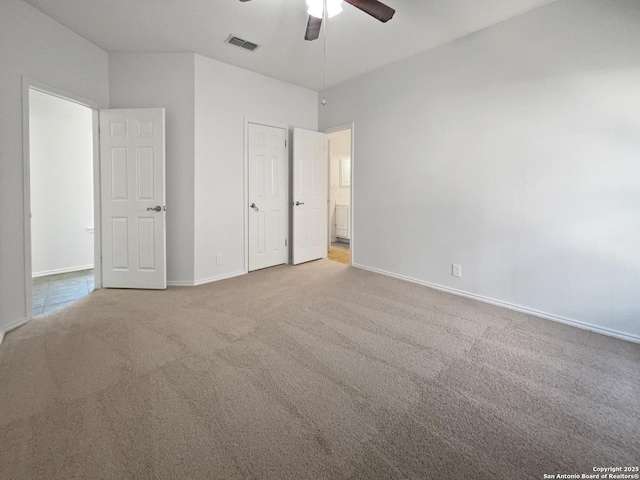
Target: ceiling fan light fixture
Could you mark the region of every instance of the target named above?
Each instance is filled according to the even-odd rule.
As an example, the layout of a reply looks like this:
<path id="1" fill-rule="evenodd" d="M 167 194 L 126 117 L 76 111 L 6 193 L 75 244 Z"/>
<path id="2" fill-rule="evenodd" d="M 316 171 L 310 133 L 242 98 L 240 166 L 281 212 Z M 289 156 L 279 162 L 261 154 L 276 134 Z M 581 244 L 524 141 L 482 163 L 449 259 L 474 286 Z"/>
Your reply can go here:
<path id="1" fill-rule="evenodd" d="M 306 0 L 308 6 L 308 10 L 307 12 L 309 15 L 319 19 L 323 19 L 324 5 L 325 0 Z M 329 19 L 343 11 L 342 5 L 342 0 L 326 0 L 327 10 L 327 16 Z"/>

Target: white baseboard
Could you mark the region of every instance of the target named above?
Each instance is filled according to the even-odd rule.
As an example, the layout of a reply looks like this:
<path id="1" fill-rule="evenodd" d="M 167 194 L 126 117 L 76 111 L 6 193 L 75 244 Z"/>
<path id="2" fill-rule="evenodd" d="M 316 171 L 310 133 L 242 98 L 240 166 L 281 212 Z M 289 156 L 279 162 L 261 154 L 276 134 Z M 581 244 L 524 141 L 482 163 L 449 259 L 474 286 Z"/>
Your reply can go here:
<path id="1" fill-rule="evenodd" d="M 581 321 L 560 316 L 517 305 L 487 297 L 416 279 L 374 268 L 354 263 L 352 266 L 365 270 L 429 287 L 438 290 L 502 307 L 507 309 L 524 313 L 541 318 L 565 324 L 609 336 L 636 343 L 640 343 L 640 336 L 625 333 Z"/>
<path id="2" fill-rule="evenodd" d="M 166 285 L 171 286 L 191 287 L 198 286 L 214 282 L 232 278 L 243 275 L 247 272 L 241 271 L 239 272 L 235 272 L 230 274 L 226 274 L 192 281 L 168 281 Z"/>
<path id="3" fill-rule="evenodd" d="M 194 286 L 194 282 L 190 281 L 167 281 L 167 286 L 184 287 L 189 287 Z"/>
<path id="4" fill-rule="evenodd" d="M 87 265 L 71 267 L 61 269 L 57 269 L 33 273 L 32 276 L 34 278 L 52 275 L 75 272 L 92 269 L 95 267 L 92 263 L 91 265 Z"/>
<path id="5" fill-rule="evenodd" d="M 18 320 L 7 325 L 2 327 L 3 329 L 0 333 L 0 344 L 1 344 L 4 338 L 5 334 L 16 328 L 17 328 L 27 323 L 30 319 L 28 318 L 23 318 L 19 320 Z"/>

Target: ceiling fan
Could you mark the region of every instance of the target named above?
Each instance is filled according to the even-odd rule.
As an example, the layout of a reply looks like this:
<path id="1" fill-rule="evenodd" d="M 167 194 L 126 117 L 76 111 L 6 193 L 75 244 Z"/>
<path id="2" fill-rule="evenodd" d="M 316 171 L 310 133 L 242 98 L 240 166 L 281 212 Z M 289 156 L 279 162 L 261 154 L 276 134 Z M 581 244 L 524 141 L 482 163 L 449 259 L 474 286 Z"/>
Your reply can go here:
<path id="1" fill-rule="evenodd" d="M 315 40 L 319 37 L 324 11 L 324 7 L 326 4 L 327 12 L 327 16 L 331 17 L 342 11 L 341 4 L 342 0 L 307 0 L 309 15 L 305 37 L 307 41 Z M 380 21 L 385 23 L 391 19 L 395 13 L 394 9 L 376 0 L 343 0 L 350 4 Z M 251 0 L 239 0 L 243 3 Z"/>

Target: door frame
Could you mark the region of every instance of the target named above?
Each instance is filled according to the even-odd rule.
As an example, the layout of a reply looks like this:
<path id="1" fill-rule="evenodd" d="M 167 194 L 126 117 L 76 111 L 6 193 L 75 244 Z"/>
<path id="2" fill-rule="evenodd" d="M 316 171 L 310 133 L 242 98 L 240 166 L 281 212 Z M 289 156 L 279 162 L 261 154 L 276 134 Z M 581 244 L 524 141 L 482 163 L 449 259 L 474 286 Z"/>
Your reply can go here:
<path id="1" fill-rule="evenodd" d="M 285 188 L 286 194 L 285 222 L 287 226 L 287 259 L 286 264 L 291 264 L 291 249 L 290 194 L 290 165 L 291 161 L 290 154 L 290 135 L 289 126 L 269 122 L 259 121 L 248 117 L 244 117 L 244 123 L 243 142 L 244 148 L 243 175 L 244 179 L 243 186 L 243 213 L 244 235 L 244 274 L 249 274 L 249 218 L 248 214 L 249 194 L 249 124 L 254 124 L 269 127 L 283 129 L 285 133 L 285 163 L 287 183 Z"/>
<path id="2" fill-rule="evenodd" d="M 350 250 L 351 265 L 354 265 L 355 229 L 354 201 L 355 197 L 354 193 L 355 189 L 355 123 L 353 122 L 329 128 L 324 130 L 325 135 L 346 130 L 350 130 L 351 134 L 350 143 L 351 164 L 350 203 Z M 330 175 L 330 152 L 329 148 L 326 149 L 327 160 Z M 329 174 L 328 178 L 327 187 L 328 195 L 330 195 L 330 176 Z M 329 249 L 331 244 L 330 231 L 330 227 L 329 224 L 327 225 L 329 238 Z M 329 207 L 329 203 L 328 201 L 327 210 Z"/>
<path id="3" fill-rule="evenodd" d="M 100 145 L 99 140 L 99 111 L 101 107 L 97 102 L 69 93 L 57 88 L 31 79 L 23 76 L 22 81 L 23 131 L 23 190 L 24 194 L 23 203 L 24 255 L 25 314 L 26 318 L 23 323 L 30 321 L 33 317 L 33 306 L 32 302 L 33 290 L 32 262 L 31 219 L 30 151 L 30 105 L 29 90 L 34 90 L 60 98 L 83 106 L 92 110 L 93 131 L 93 178 L 94 214 L 94 289 L 102 289 L 101 236 Z"/>

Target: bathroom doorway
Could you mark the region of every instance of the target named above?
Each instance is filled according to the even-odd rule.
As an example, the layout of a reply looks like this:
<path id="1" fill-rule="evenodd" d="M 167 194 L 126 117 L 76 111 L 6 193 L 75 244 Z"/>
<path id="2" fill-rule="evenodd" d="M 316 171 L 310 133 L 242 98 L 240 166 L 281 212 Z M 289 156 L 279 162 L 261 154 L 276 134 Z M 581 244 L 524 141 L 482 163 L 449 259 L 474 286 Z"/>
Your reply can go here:
<path id="1" fill-rule="evenodd" d="M 352 205 L 352 126 L 347 126 L 327 131 L 327 146 L 329 171 L 328 194 L 328 259 L 350 265 L 352 261 L 353 218 Z"/>
<path id="2" fill-rule="evenodd" d="M 94 287 L 94 155 L 94 110 L 88 106 L 41 89 L 29 87 L 28 92 L 28 109 L 30 240 L 32 291 L 32 316 L 36 317 L 56 312 L 90 293 Z"/>

